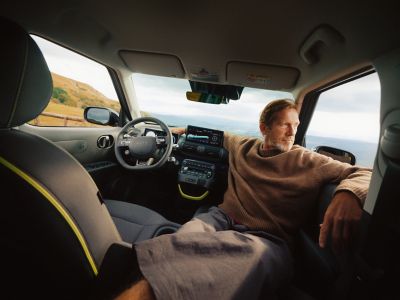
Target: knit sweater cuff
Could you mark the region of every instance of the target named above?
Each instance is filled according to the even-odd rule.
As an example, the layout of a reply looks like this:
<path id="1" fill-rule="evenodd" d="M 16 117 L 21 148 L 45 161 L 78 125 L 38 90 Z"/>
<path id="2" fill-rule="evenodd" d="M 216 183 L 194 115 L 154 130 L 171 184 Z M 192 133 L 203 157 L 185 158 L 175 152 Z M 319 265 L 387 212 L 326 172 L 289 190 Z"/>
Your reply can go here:
<path id="1" fill-rule="evenodd" d="M 351 193 L 355 195 L 357 197 L 355 197 L 361 209 L 362 207 L 363 209 L 365 199 L 366 197 L 365 193 L 364 193 L 361 191 L 353 188 L 341 187 L 336 189 L 334 194 L 338 193 L 339 192 L 346 191 Z"/>

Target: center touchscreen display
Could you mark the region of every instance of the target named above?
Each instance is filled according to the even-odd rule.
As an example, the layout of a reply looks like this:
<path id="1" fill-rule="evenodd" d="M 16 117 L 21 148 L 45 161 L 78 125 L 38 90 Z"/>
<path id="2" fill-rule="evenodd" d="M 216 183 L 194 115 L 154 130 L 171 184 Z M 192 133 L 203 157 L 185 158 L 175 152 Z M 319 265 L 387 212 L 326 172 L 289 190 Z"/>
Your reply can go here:
<path id="1" fill-rule="evenodd" d="M 222 147 L 223 145 L 223 140 L 224 132 L 222 131 L 204 128 L 189 125 L 187 126 L 186 135 L 186 140 L 189 141 L 218 147 Z"/>

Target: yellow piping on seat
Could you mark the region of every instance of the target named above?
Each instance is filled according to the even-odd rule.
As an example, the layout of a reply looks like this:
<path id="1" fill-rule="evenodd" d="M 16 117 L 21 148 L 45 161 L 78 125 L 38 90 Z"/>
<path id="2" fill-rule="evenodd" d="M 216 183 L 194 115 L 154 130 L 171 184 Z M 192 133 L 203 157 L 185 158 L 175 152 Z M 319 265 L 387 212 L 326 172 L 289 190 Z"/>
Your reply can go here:
<path id="1" fill-rule="evenodd" d="M 180 185 L 181 184 L 178 184 L 178 188 L 180 193 L 182 197 L 187 199 L 190 200 L 199 201 L 204 199 L 209 193 L 209 191 L 207 191 L 203 194 L 199 196 L 193 196 L 185 194 L 182 189 Z"/>
<path id="2" fill-rule="evenodd" d="M 24 172 L 0 156 L 0 163 L 21 177 L 39 192 L 55 207 L 71 228 L 78 239 L 90 264 L 95 275 L 97 276 L 98 271 L 93 258 L 91 255 L 85 240 L 77 227 L 72 219 L 62 206 L 58 202 L 47 190 L 34 179 Z"/>

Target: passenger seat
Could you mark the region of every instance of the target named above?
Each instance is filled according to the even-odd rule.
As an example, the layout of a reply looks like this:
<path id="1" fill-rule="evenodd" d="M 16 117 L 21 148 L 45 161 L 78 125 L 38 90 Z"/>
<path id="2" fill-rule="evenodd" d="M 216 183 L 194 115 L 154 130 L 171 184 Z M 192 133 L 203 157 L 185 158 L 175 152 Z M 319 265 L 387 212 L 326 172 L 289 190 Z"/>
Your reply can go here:
<path id="1" fill-rule="evenodd" d="M 174 233 L 182 226 L 180 224 L 169 221 L 155 211 L 152 210 L 145 207 L 130 203 L 113 200 L 103 200 L 123 240 L 124 241 L 130 243 L 138 242 L 149 239 L 163 234 Z"/>

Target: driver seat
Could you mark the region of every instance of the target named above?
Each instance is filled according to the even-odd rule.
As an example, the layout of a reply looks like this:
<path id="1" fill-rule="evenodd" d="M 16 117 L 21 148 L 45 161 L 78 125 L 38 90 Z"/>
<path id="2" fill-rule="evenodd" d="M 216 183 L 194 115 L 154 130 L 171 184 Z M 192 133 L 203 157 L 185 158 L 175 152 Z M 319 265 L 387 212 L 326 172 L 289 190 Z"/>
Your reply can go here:
<path id="1" fill-rule="evenodd" d="M 0 71 L 1 92 L 0 109 L 0 186 L 2 193 L 2 208 L 0 213 L 1 227 L 2 270 L 6 278 L 2 287 L 2 293 L 12 295 L 12 298 L 30 298 L 85 299 L 91 294 L 103 262 L 115 245 L 124 247 L 130 251 L 131 245 L 124 242 L 93 180 L 79 162 L 66 151 L 44 138 L 19 130 L 18 126 L 25 123 L 39 115 L 47 105 L 52 94 L 52 80 L 49 70 L 41 52 L 36 44 L 23 28 L 10 21 L 0 17 L 0 35 L 3 41 L 0 53 L 2 64 Z M 111 204 L 115 210 L 128 207 L 125 203 L 115 201 Z M 148 230 L 145 236 L 141 234 L 141 239 L 150 238 L 155 233 Z M 130 206 L 129 210 L 133 215 L 135 206 Z M 129 264 L 131 260 L 126 260 L 125 265 Z"/>
<path id="2" fill-rule="evenodd" d="M 166 219 L 161 215 L 154 211 L 145 207 L 130 203 L 113 200 L 104 199 L 104 202 L 121 236 L 124 241 L 130 243 L 143 241 L 157 236 L 176 232 L 181 226 L 180 224 L 172 222 Z"/>

